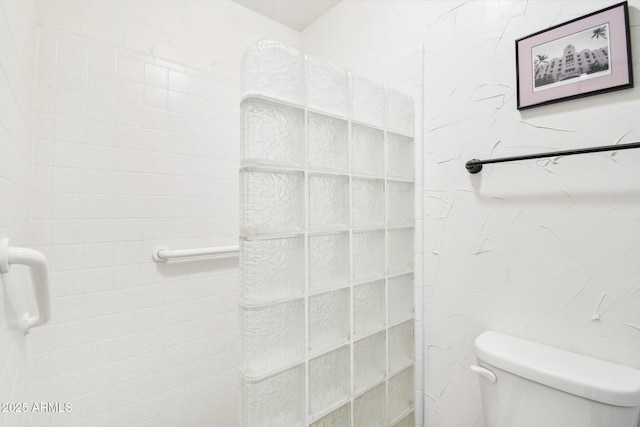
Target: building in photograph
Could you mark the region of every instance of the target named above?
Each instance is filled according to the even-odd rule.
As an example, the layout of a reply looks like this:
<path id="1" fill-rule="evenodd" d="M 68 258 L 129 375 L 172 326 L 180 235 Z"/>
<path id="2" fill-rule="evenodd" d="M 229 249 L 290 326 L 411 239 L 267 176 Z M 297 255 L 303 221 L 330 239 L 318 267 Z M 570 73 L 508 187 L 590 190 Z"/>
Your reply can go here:
<path id="1" fill-rule="evenodd" d="M 592 50 L 587 49 L 577 52 L 574 46 L 570 44 L 565 47 L 562 58 L 555 58 L 549 61 L 539 55 L 535 60 L 535 86 L 538 87 L 553 83 L 578 77 L 583 74 L 590 74 L 601 71 L 607 70 L 609 66 L 608 47 L 604 47 Z"/>

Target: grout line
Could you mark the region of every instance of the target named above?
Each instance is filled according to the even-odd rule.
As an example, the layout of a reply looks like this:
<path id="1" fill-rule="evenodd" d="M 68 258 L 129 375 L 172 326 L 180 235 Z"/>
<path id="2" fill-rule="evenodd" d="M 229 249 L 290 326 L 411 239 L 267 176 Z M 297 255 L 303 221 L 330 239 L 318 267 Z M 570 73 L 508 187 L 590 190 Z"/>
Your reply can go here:
<path id="1" fill-rule="evenodd" d="M 383 101 L 385 130 L 383 136 L 384 188 L 384 222 L 385 226 L 384 237 L 384 257 L 385 261 L 384 266 L 385 279 L 384 280 L 384 309 L 385 339 L 386 343 L 385 348 L 385 359 L 386 363 L 385 370 L 385 390 L 384 417 L 385 423 L 388 423 L 389 389 L 388 374 L 390 369 L 389 352 L 390 339 L 389 334 L 389 272 L 390 268 L 388 244 L 389 240 L 389 225 L 390 215 L 388 177 L 388 132 L 386 128 L 388 121 L 387 91 L 385 86 L 384 93 L 384 103 Z"/>
<path id="2" fill-rule="evenodd" d="M 307 59 L 305 54 L 301 54 L 303 87 L 304 123 L 302 147 L 302 162 L 304 173 L 304 252 L 304 271 L 305 275 L 304 292 L 304 347 L 305 379 L 305 388 L 304 392 L 305 400 L 304 414 L 305 426 L 310 424 L 311 410 L 311 383 L 310 360 L 311 356 L 310 333 L 311 326 L 310 301 L 309 293 L 310 289 L 310 256 L 309 237 L 310 215 L 309 172 L 308 166 L 310 162 L 309 155 L 309 115 L 307 107 L 308 102 L 307 95 L 308 84 Z"/>
<path id="3" fill-rule="evenodd" d="M 347 140 L 347 165 L 349 177 L 348 201 L 349 227 L 349 276 L 350 288 L 349 295 L 350 299 L 349 304 L 350 314 L 349 312 L 350 329 L 349 342 L 350 356 L 349 409 L 350 426 L 355 426 L 355 400 L 354 396 L 355 386 L 355 345 L 354 338 L 356 331 L 355 316 L 354 255 L 353 234 L 354 218 L 353 187 L 353 142 L 352 137 L 353 127 L 352 123 L 353 111 L 353 97 L 352 74 L 347 71 L 347 101 L 348 105 Z"/>
<path id="4" fill-rule="evenodd" d="M 310 310 L 310 259 L 309 236 L 308 230 L 309 226 L 310 207 L 309 182 L 309 174 L 305 165 L 304 178 L 304 266 L 305 278 L 304 289 L 304 327 L 305 383 L 305 407 L 304 418 L 309 425 L 311 399 L 310 392 L 311 388 L 310 379 L 310 355 L 310 331 L 311 327 Z M 308 114 L 305 110 L 304 121 L 305 136 L 304 147 L 304 165 L 308 164 L 308 153 L 306 148 L 308 147 Z"/>
<path id="5" fill-rule="evenodd" d="M 134 426 L 148 422 L 156 419 L 160 420 L 164 416 L 183 410 L 191 405 L 202 401 L 228 392 L 228 390 L 235 386 L 232 386 L 219 392 L 212 393 L 200 399 L 194 401 L 190 401 L 189 404 L 173 410 L 159 414 L 156 416 L 143 420 L 138 423 L 133 424 Z M 146 397 L 145 400 L 161 396 L 167 392 L 167 390 L 164 390 L 159 393 Z M 210 378 L 215 375 L 209 375 L 187 384 L 194 384 L 199 381 L 206 378 Z M 139 405 L 138 401 L 134 401 L 124 405 L 125 407 L 130 406 Z M 103 414 L 111 409 L 97 414 L 92 415 L 92 417 Z M 210 417 L 210 414 L 206 415 Z M 81 397 L 82 395 L 76 396 Z"/>
<path id="6" fill-rule="evenodd" d="M 414 213 L 416 226 L 414 234 L 415 238 L 422 240 L 421 245 L 424 253 L 424 225 L 423 219 L 424 215 L 424 194 L 425 174 L 424 168 L 425 146 L 425 134 L 424 130 L 425 122 L 424 115 L 425 99 L 425 52 L 424 45 L 421 45 L 419 50 L 421 70 L 420 70 L 422 93 L 415 105 L 414 116 L 414 179 L 418 176 L 421 180 L 415 183 L 414 194 Z M 424 312 L 425 308 L 425 290 L 421 293 L 422 299 L 416 302 L 416 288 L 424 286 L 424 257 L 423 253 L 418 253 L 414 263 L 414 270 L 422 272 L 422 277 L 414 277 L 414 304 L 420 304 L 422 327 L 422 335 L 419 339 L 423 344 L 423 348 L 417 349 L 414 329 L 414 359 L 419 368 L 414 370 L 414 382 L 416 378 L 415 372 L 422 372 L 422 376 L 414 384 L 414 409 L 419 395 L 418 391 L 425 393 L 425 376 L 427 372 L 426 360 L 427 356 L 424 346 L 427 341 L 425 334 L 426 328 L 424 324 L 425 318 Z M 420 407 L 424 408 L 419 415 L 414 412 L 414 423 L 420 425 L 424 424 L 425 406 L 423 402 Z M 422 123 L 422 127 L 417 130 L 415 122 Z M 422 353 L 422 357 L 418 358 L 418 352 Z M 414 305 L 414 316 L 417 311 Z M 420 212 L 420 217 L 415 215 Z M 414 241 L 414 252 L 416 246 Z"/>
<path id="7" fill-rule="evenodd" d="M 394 426 L 396 425 L 412 414 L 415 410 L 415 406 L 413 406 L 406 410 L 399 416 L 394 419 L 391 423 L 389 423 L 390 426 Z"/>
<path id="8" fill-rule="evenodd" d="M 28 105 L 23 105 L 16 92 L 16 87 L 15 89 L 9 77 L 1 60 L 0 62 L 0 69 L 7 83 L 7 85 L 10 89 L 16 104 L 23 123 L 24 123 L 29 133 L 28 137 L 30 138 L 32 133 L 29 125 L 30 121 L 26 115 L 33 112 L 27 109 Z M 18 46 L 15 40 L 15 36 L 9 23 L 6 11 L 0 15 L 4 16 L 4 21 L 11 38 L 11 46 L 15 52 L 15 58 L 21 71 L 26 74 L 23 68 L 24 65 L 18 53 Z M 35 74 L 33 77 L 33 87 L 37 84 Z M 34 65 L 37 65 L 37 57 L 34 60 Z M 0 8 L 4 9 L 4 5 L 0 4 Z M 26 86 L 25 81 L 21 82 Z"/>
<path id="9" fill-rule="evenodd" d="M 99 343 L 103 343 L 134 336 L 153 332 L 161 329 L 165 329 L 171 326 L 185 325 L 189 323 L 202 323 L 203 319 L 211 318 L 212 319 L 219 316 L 228 315 L 235 312 L 237 310 L 232 310 L 225 312 L 217 313 L 211 316 L 199 317 L 194 319 L 190 319 L 165 325 L 143 329 L 133 332 L 92 341 L 84 342 L 78 345 L 74 345 L 46 350 L 47 351 L 56 351 L 67 350 L 71 348 L 85 346 Z M 52 325 L 66 325 L 76 323 L 83 323 L 87 320 L 93 320 L 102 318 L 115 317 L 132 313 L 157 309 L 165 307 L 164 305 L 157 305 L 159 306 L 148 307 L 141 309 L 135 309 L 123 312 L 94 317 L 91 317 L 61 322 L 52 323 Z M 237 329 L 228 329 L 211 336 L 213 337 L 230 333 Z M 196 341 L 205 338 L 197 338 L 188 342 Z M 169 346 L 169 348 L 174 346 Z"/>
<path id="10" fill-rule="evenodd" d="M 38 28 L 54 34 L 57 41 L 61 35 L 64 38 L 69 37 L 87 39 L 91 45 L 87 45 L 88 48 L 92 48 L 108 46 L 114 49 L 117 56 L 123 56 L 129 59 L 140 60 L 141 57 L 145 57 L 151 65 L 159 66 L 176 71 L 191 75 L 198 73 L 197 77 L 202 78 L 202 74 L 208 75 L 214 77 L 212 80 L 217 79 L 222 79 L 234 82 L 239 84 L 241 79 L 232 78 L 223 74 L 219 74 L 209 70 L 185 65 L 170 59 L 164 57 L 160 57 L 141 50 L 137 50 L 129 47 L 95 38 L 85 34 L 76 33 L 59 29 L 38 23 Z M 180 70 L 166 66 L 158 65 L 157 61 L 169 64 L 176 68 L 180 68 Z"/>

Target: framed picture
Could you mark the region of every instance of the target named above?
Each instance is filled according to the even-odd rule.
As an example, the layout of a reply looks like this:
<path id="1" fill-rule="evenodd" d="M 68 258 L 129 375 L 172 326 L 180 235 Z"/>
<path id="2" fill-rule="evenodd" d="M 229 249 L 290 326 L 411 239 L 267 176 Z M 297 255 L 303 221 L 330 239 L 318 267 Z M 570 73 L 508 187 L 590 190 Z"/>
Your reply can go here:
<path id="1" fill-rule="evenodd" d="M 633 87 L 633 83 L 627 2 L 623 2 L 527 36 L 516 41 L 517 94 L 517 108 L 520 110 L 576 98 Z"/>

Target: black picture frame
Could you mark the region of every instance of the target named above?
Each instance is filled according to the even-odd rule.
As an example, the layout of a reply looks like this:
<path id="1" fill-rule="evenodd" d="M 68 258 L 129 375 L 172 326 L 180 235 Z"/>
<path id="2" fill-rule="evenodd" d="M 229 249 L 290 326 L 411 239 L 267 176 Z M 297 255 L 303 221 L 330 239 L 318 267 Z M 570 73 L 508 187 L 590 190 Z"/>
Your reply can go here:
<path id="1" fill-rule="evenodd" d="M 625 1 L 537 32 L 516 40 L 515 44 L 516 52 L 517 109 L 522 110 L 588 96 L 630 88 L 634 86 L 632 68 L 628 5 Z"/>

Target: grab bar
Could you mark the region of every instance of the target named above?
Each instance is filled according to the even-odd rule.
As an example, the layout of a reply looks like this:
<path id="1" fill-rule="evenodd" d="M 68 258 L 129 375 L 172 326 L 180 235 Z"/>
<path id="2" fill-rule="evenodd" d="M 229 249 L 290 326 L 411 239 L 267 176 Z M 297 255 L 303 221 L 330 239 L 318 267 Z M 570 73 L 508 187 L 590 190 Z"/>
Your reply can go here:
<path id="1" fill-rule="evenodd" d="M 51 314 L 51 308 L 49 286 L 47 260 L 44 254 L 38 251 L 31 249 L 19 247 L 9 247 L 9 238 L 2 238 L 0 241 L 0 273 L 6 274 L 10 272 L 10 266 L 13 264 L 20 264 L 29 266 L 31 271 L 31 278 L 38 310 L 38 315 L 30 315 L 27 311 L 23 318 L 25 335 L 29 334 L 31 328 L 46 324 L 50 320 Z"/>
<path id="2" fill-rule="evenodd" d="M 171 250 L 166 247 L 162 246 L 155 249 L 153 253 L 153 259 L 157 262 L 165 262 L 170 259 L 191 257 L 210 256 L 217 258 L 224 258 L 235 257 L 239 255 L 239 246 L 210 247 L 193 249 Z"/>

